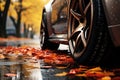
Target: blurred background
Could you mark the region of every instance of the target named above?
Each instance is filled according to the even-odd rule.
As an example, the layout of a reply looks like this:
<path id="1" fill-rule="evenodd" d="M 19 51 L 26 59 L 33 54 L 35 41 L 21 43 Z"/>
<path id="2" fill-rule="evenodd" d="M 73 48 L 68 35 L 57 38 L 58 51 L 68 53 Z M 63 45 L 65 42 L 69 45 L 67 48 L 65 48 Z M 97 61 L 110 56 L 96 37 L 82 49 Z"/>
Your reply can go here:
<path id="1" fill-rule="evenodd" d="M 7 38 L 13 36 L 11 37 L 24 38 L 39 38 L 40 27 L 41 21 L 42 10 L 44 5 L 48 3 L 47 2 L 50 0 L 0 0 L 0 37 L 3 38 Z"/>
<path id="2" fill-rule="evenodd" d="M 38 47 L 40 46 L 39 41 L 40 31 L 40 27 L 42 15 L 42 11 L 44 6 L 45 5 L 50 1 L 48 0 L 0 0 L 0 46 L 17 46 L 26 45 Z"/>

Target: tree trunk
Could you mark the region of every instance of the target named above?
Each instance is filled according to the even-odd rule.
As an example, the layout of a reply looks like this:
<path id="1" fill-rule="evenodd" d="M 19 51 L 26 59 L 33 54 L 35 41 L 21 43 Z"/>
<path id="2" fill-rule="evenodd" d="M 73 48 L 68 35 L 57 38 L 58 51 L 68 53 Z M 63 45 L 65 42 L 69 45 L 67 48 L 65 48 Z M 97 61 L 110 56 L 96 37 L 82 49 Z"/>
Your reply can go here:
<path id="1" fill-rule="evenodd" d="M 6 0 L 6 2 L 5 6 L 4 11 L 0 11 L 0 37 L 7 37 L 6 32 L 6 26 L 7 14 L 10 4 L 10 1 L 12 0 Z"/>
<path id="2" fill-rule="evenodd" d="M 21 37 L 20 30 L 21 29 L 21 13 L 22 13 L 22 0 L 19 0 L 20 4 L 19 6 L 16 6 L 15 10 L 16 10 L 17 13 L 17 18 L 18 18 L 16 22 L 15 19 L 11 16 L 10 17 L 13 22 L 13 24 L 14 24 L 16 31 L 16 37 Z M 17 8 L 18 7 L 18 8 Z"/>
<path id="3" fill-rule="evenodd" d="M 21 20 L 21 12 L 22 11 L 18 12 L 18 18 L 17 23 L 15 27 L 16 27 L 16 35 L 17 37 L 21 37 L 20 32 Z"/>
<path id="4" fill-rule="evenodd" d="M 17 23 L 15 27 L 16 27 L 16 35 L 17 37 L 21 37 L 20 31 L 21 27 L 21 19 L 22 7 L 22 0 L 19 0 L 20 4 L 19 6 L 19 10 L 18 11 L 16 10 L 18 17 Z"/>

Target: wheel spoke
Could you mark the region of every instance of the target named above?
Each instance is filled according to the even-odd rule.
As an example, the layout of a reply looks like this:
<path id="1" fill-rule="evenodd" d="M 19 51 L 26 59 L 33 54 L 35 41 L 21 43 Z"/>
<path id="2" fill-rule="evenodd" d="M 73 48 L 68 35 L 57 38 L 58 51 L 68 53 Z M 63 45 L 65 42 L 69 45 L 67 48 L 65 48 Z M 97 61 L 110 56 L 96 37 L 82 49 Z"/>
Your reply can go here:
<path id="1" fill-rule="evenodd" d="M 79 8 L 80 12 L 83 17 L 85 16 L 91 4 L 90 0 L 86 5 L 84 1 L 85 0 L 79 0 Z"/>
<path id="2" fill-rule="evenodd" d="M 82 43 L 84 48 L 87 46 L 87 42 L 85 38 L 84 31 L 84 27 L 79 28 L 79 31 L 74 32 L 74 34 L 72 34 L 71 40 L 72 38 L 75 46 L 74 49 L 78 48 L 79 46 L 78 47 L 79 43 Z M 76 36 L 77 33 L 77 38 L 73 36 Z"/>
<path id="3" fill-rule="evenodd" d="M 77 28 L 76 31 L 72 34 L 71 38 L 74 39 L 75 39 L 75 44 L 76 46 L 78 42 L 79 44 L 80 39 L 83 44 L 85 48 L 87 44 L 86 38 L 85 40 L 84 27 L 80 27 L 79 30 Z M 73 36 L 76 36 L 77 33 L 77 38 Z"/>
<path id="4" fill-rule="evenodd" d="M 81 17 L 81 16 L 82 15 L 77 13 L 71 9 L 70 11 L 72 15 L 73 15 L 76 20 L 78 20 L 79 23 Z"/>
<path id="5" fill-rule="evenodd" d="M 81 15 L 84 15 L 83 4 L 82 5 L 83 1 L 84 0 L 79 0 L 79 9 L 81 13 Z"/>
<path id="6" fill-rule="evenodd" d="M 83 36 L 83 30 L 78 36 L 75 42 L 74 53 L 74 57 L 76 58 L 82 55 L 83 52 L 85 47 L 86 47 L 86 41 L 84 37 L 83 39 L 84 34 Z M 81 49 L 79 48 L 81 44 L 82 47 L 81 43 L 83 43 L 83 47 Z M 78 51 L 79 50 L 81 51 Z"/>
<path id="7" fill-rule="evenodd" d="M 73 32 L 70 38 L 74 38 L 75 35 L 80 33 L 81 32 L 83 27 L 82 27 L 79 25 Z"/>
<path id="8" fill-rule="evenodd" d="M 85 16 L 87 12 L 91 5 L 91 2 L 89 2 L 85 8 L 84 13 Z"/>
<path id="9" fill-rule="evenodd" d="M 76 42 L 77 44 L 81 39 L 82 44 L 83 42 L 84 48 L 85 48 L 87 44 L 84 34 L 84 32 L 82 30 L 81 32 L 78 36 Z"/>

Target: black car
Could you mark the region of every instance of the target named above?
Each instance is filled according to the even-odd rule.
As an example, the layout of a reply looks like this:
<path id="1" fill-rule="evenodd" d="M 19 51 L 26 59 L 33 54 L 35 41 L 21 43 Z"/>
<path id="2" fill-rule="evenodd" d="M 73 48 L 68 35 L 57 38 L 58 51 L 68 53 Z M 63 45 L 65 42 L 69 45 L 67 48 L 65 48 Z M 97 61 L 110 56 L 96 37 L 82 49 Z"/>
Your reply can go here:
<path id="1" fill-rule="evenodd" d="M 120 8 L 120 0 L 114 0 L 116 1 L 110 0 L 50 0 L 50 2 L 46 5 L 45 6 L 43 12 L 40 34 L 41 38 L 40 45 L 42 49 L 58 49 L 59 45 L 62 44 L 68 44 L 70 51 L 72 55 L 77 62 L 81 64 L 90 65 L 98 65 L 113 66 L 115 65 L 120 66 L 120 19 L 120 14 L 119 16 L 120 11 L 119 6 Z"/>

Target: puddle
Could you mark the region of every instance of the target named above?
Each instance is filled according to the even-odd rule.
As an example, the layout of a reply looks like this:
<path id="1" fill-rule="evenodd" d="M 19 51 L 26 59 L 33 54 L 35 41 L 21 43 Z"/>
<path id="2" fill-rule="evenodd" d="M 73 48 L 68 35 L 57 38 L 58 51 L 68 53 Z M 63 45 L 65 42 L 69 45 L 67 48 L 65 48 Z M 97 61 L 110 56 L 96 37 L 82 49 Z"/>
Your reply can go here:
<path id="1" fill-rule="evenodd" d="M 40 69 L 40 65 L 39 61 L 35 59 L 36 60 L 32 59 L 28 59 L 20 58 L 22 59 L 18 58 L 19 59 L 15 58 L 10 58 L 9 56 L 9 58 L 2 60 L 0 60 L 0 80 L 42 80 L 42 77 Z"/>

